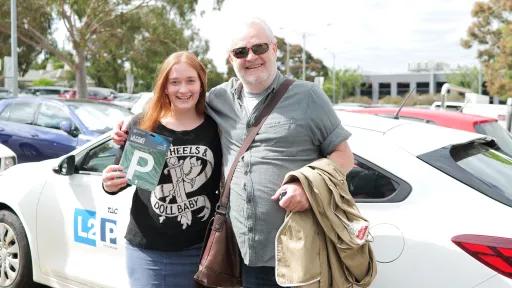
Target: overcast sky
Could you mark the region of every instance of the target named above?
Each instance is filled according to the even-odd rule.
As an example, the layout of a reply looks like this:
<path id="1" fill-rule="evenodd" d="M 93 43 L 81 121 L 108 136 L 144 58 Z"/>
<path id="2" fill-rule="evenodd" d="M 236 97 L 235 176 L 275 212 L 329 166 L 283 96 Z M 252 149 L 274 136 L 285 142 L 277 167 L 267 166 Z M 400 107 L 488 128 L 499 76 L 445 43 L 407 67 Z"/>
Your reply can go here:
<path id="1" fill-rule="evenodd" d="M 197 18 L 194 24 L 199 27 L 201 36 L 210 41 L 210 51 L 208 56 L 212 58 L 220 71 L 226 71 L 225 63 L 226 50 L 231 40 L 229 32 L 231 26 L 245 18 L 256 17 L 264 19 L 272 28 L 276 36 L 283 37 L 290 43 L 302 45 L 304 32 L 306 36 L 306 49 L 316 57 L 322 59 L 326 65 L 332 68 L 334 57 L 336 68 L 359 68 L 365 72 L 388 73 L 407 72 L 408 63 L 435 61 L 448 63 L 452 67 L 459 65 L 477 65 L 475 49 L 467 50 L 462 48 L 459 43 L 471 22 L 471 10 L 476 0 L 309 0 L 305 1 L 289 0 L 225 0 L 221 11 L 212 11 L 213 0 L 200 0 L 198 9 L 206 11 L 203 16 Z"/>

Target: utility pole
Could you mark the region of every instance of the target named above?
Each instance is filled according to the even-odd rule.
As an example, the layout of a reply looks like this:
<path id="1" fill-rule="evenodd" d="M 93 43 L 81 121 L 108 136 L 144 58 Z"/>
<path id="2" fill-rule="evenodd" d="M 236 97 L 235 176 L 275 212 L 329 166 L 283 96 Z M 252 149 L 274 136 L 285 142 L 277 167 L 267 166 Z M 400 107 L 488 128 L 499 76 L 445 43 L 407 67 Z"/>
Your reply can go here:
<path id="1" fill-rule="evenodd" d="M 332 99 L 332 103 L 335 104 L 336 96 L 336 75 L 335 58 L 335 54 L 336 53 L 332 52 L 333 61 L 332 72 L 332 84 L 333 88 Z"/>
<path id="2" fill-rule="evenodd" d="M 286 76 L 288 77 L 290 75 L 289 62 L 290 47 L 289 42 L 285 40 L 286 42 L 286 66 L 285 64 L 286 68 Z"/>
<path id="3" fill-rule="evenodd" d="M 303 60 L 302 67 L 303 69 L 302 80 L 305 80 L 306 78 L 306 33 L 303 33 L 303 42 L 302 59 Z"/>
<path id="4" fill-rule="evenodd" d="M 16 98 L 18 95 L 18 68 L 17 45 L 17 21 L 16 4 L 16 0 L 11 0 L 11 49 L 12 71 L 12 92 Z"/>
<path id="5" fill-rule="evenodd" d="M 482 69 L 481 64 L 478 69 L 478 94 L 481 95 L 482 95 Z"/>

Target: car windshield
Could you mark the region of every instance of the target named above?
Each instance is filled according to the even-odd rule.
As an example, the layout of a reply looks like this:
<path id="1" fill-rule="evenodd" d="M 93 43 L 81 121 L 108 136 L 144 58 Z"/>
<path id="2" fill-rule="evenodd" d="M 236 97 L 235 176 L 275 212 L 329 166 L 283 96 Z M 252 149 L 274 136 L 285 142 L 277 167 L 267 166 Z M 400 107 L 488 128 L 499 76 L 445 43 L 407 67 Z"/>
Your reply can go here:
<path id="1" fill-rule="evenodd" d="M 496 122 L 486 122 L 475 126 L 476 132 L 494 137 L 498 145 L 503 151 L 505 153 L 512 157 L 512 135 Z"/>
<path id="2" fill-rule="evenodd" d="M 98 103 L 81 103 L 78 102 L 74 103 L 69 103 L 68 105 L 76 114 L 87 128 L 92 131 L 99 133 L 103 133 L 111 130 L 115 123 L 127 116 L 132 115 L 129 111 L 120 107 Z"/>
<path id="3" fill-rule="evenodd" d="M 445 147 L 435 151 L 420 155 L 419 158 L 447 174 L 467 185 L 496 200 L 511 207 L 512 207 L 512 185 L 510 185 L 510 179 L 512 179 L 512 158 L 494 149 L 495 143 L 488 139 L 482 139 L 472 142 Z"/>

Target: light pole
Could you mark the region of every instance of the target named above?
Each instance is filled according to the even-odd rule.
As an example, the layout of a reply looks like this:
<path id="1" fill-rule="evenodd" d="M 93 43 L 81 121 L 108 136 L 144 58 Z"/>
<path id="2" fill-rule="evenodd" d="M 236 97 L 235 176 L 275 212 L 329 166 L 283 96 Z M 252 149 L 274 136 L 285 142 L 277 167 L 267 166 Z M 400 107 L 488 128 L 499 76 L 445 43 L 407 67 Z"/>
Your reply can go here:
<path id="1" fill-rule="evenodd" d="M 285 64 L 286 70 L 286 76 L 288 77 L 290 74 L 289 61 L 290 47 L 289 42 L 284 39 L 286 42 L 286 66 Z"/>
<path id="2" fill-rule="evenodd" d="M 333 88 L 332 99 L 332 103 L 335 104 L 336 96 L 335 98 L 336 92 L 336 76 L 335 59 L 335 53 L 331 51 L 333 59 L 332 74 L 332 82 Z"/>
<path id="3" fill-rule="evenodd" d="M 17 21 L 16 4 L 16 0 L 11 0 L 11 49 L 12 71 L 12 92 L 16 98 L 18 95 L 18 68 L 17 45 Z"/>
<path id="4" fill-rule="evenodd" d="M 306 33 L 303 33 L 303 42 L 302 59 L 303 60 L 302 67 L 303 72 L 302 76 L 302 80 L 304 80 L 305 82 L 306 76 Z"/>

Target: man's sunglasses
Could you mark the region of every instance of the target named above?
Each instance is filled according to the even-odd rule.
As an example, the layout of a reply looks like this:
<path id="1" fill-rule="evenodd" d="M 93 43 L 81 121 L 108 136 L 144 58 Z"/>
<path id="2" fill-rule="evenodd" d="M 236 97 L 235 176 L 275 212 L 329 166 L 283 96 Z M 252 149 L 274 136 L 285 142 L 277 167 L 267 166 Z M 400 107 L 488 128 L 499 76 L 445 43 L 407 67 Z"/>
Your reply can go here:
<path id="1" fill-rule="evenodd" d="M 243 59 L 248 57 L 249 53 L 249 51 L 251 51 L 256 55 L 261 55 L 265 53 L 269 50 L 269 44 L 267 43 L 257 43 L 259 44 L 255 44 L 250 47 L 239 47 L 232 50 L 231 51 L 232 55 L 236 58 L 239 59 Z"/>

